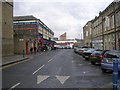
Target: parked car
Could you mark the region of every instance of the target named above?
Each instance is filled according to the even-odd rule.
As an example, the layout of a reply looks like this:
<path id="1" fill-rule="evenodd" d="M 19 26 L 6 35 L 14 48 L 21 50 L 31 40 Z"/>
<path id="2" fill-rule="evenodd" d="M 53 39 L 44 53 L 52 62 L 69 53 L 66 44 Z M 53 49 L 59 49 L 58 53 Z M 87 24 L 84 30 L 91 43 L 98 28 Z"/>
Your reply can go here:
<path id="1" fill-rule="evenodd" d="M 97 62 L 97 64 L 101 64 L 101 60 L 103 59 L 105 52 L 109 51 L 107 50 L 97 50 L 93 52 L 90 57 L 91 64 L 95 65 Z"/>
<path id="2" fill-rule="evenodd" d="M 77 53 L 78 53 L 78 51 L 82 48 L 80 47 L 74 47 L 74 52 Z"/>
<path id="3" fill-rule="evenodd" d="M 82 55 L 85 51 L 89 50 L 91 48 L 82 48 L 78 50 L 78 54 Z"/>
<path id="4" fill-rule="evenodd" d="M 91 55 L 94 51 L 95 51 L 97 50 L 90 48 L 92 49 L 86 50 L 88 51 L 83 52 L 82 56 L 84 56 L 82 57 L 86 59 L 84 60 L 89 60 Z"/>
<path id="5" fill-rule="evenodd" d="M 109 50 L 111 51 L 107 51 L 105 54 L 103 59 L 101 63 L 101 69 L 103 73 L 104 73 L 109 70 L 113 70 L 113 61 L 116 59 L 118 59 L 118 71 L 120 71 L 120 50 Z"/>

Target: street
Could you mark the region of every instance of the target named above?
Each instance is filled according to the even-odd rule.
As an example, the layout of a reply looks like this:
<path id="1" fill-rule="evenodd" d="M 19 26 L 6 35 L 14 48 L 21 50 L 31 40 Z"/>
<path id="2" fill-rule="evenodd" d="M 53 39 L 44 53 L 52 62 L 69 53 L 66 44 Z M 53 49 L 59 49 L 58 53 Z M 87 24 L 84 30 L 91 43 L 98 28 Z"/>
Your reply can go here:
<path id="1" fill-rule="evenodd" d="M 3 88 L 104 88 L 104 86 L 110 83 L 112 83 L 112 73 L 103 74 L 101 71 L 100 66 L 98 65 L 90 65 L 92 64 L 88 61 L 84 60 L 85 59 L 81 56 L 75 53 L 74 53 L 73 49 L 59 49 L 55 50 L 44 52 L 41 54 L 37 53 L 37 55 L 32 56 L 29 60 L 13 65 L 3 69 L 2 72 L 2 76 L 3 82 L 2 80 Z"/>

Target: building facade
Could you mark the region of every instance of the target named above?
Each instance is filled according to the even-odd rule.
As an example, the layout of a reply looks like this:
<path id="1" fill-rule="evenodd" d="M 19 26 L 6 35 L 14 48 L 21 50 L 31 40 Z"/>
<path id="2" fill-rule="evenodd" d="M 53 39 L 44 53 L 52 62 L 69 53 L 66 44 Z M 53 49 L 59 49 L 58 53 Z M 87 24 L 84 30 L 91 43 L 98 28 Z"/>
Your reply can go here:
<path id="1" fill-rule="evenodd" d="M 14 44 L 13 29 L 13 4 L 12 0 L 10 1 L 12 2 L 3 1 L 5 2 L 0 1 L 0 18 L 1 16 L 0 20 L 0 24 L 2 27 L 1 32 L 2 30 L 2 38 L 1 36 L 2 40 L 2 56 L 7 56 L 15 54 L 14 53 Z"/>
<path id="2" fill-rule="evenodd" d="M 116 50 L 120 49 L 120 2 L 112 2 L 104 11 L 100 12 L 98 17 L 95 17 L 95 18 L 92 23 L 92 45 L 95 49 L 110 50 Z"/>
<path id="3" fill-rule="evenodd" d="M 90 22 L 89 20 L 83 28 L 84 41 L 84 46 L 91 47 L 92 47 L 92 19 Z"/>
<path id="4" fill-rule="evenodd" d="M 35 17 L 31 15 L 32 16 L 22 16 L 14 17 L 14 34 L 15 40 L 14 38 L 15 51 L 14 49 L 15 53 L 21 53 L 26 52 L 24 53 L 28 54 L 30 53 L 30 49 L 35 47 L 38 49 L 36 50 L 43 48 L 44 45 L 49 45 L 49 46 L 53 44 L 54 42 L 52 41 L 54 34 L 54 32 L 50 29 L 39 19 L 38 19 Z"/>

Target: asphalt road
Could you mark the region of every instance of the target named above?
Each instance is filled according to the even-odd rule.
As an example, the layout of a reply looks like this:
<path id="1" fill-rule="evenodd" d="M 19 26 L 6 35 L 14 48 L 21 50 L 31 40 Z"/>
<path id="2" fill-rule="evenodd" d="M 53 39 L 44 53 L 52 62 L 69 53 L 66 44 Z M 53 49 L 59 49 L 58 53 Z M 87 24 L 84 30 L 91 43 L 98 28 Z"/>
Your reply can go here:
<path id="1" fill-rule="evenodd" d="M 9 67 L 2 70 L 2 82 L 3 88 L 26 88 L 101 88 L 110 83 L 112 83 L 112 73 L 102 74 L 101 69 L 100 71 L 100 66 L 96 65 L 91 65 L 89 61 L 84 60 L 80 55 L 74 53 L 72 49 L 57 49 L 59 50 L 54 50 L 47 52 L 43 52 L 42 54 L 38 54 L 27 61 L 13 65 L 9 66 Z"/>

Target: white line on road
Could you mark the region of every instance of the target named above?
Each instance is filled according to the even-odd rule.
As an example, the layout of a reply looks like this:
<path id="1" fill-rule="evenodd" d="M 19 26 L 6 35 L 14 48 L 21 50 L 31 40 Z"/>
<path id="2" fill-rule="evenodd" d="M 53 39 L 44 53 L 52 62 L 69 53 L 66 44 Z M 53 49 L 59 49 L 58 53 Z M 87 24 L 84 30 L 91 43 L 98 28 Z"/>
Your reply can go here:
<path id="1" fill-rule="evenodd" d="M 54 59 L 50 59 L 48 62 L 52 61 Z"/>
<path id="2" fill-rule="evenodd" d="M 46 65 L 42 65 L 41 67 L 36 70 L 33 74 L 33 75 L 45 66 Z"/>
<path id="3" fill-rule="evenodd" d="M 20 82 L 16 84 L 9 89 L 7 90 L 12 90 L 12 89 L 17 87 L 17 86 L 21 84 Z"/>
<path id="4" fill-rule="evenodd" d="M 79 64 L 77 65 L 82 66 L 84 64 Z"/>

